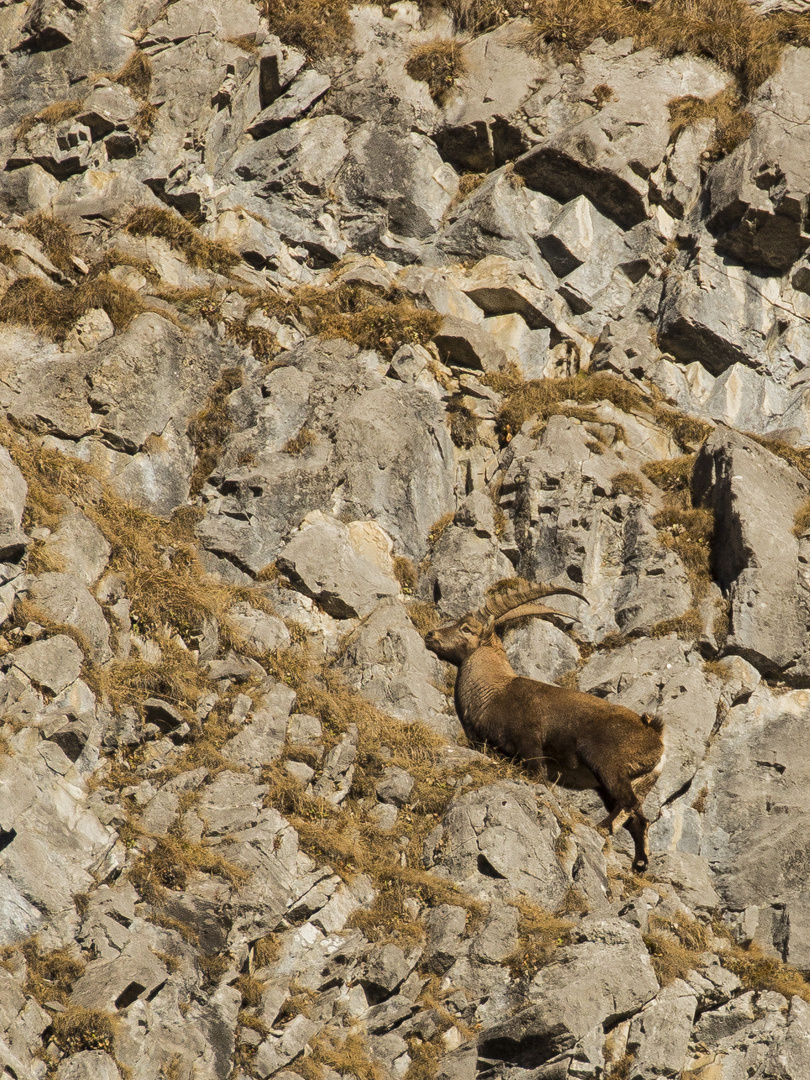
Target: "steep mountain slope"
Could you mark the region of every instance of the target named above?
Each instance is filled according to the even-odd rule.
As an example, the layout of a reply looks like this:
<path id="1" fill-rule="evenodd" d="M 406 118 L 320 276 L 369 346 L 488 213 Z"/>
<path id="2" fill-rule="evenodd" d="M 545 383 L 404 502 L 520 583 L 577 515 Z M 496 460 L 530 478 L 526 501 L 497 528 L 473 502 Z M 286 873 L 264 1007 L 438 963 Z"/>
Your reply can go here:
<path id="1" fill-rule="evenodd" d="M 0 981 L 0 1066 L 14 1080 L 406 1078 L 797 1080 L 810 1071 L 810 928 L 807 878 L 810 544 L 810 48 L 806 5 L 667 2 L 370 4 L 347 8 L 338 1 L 38 2 L 0 7 Z M 515 670 L 657 714 L 666 723 L 667 765 L 646 803 L 653 856 L 649 874 L 632 875 L 629 836 L 604 837 L 598 796 L 535 783 L 530 768 L 466 743 L 452 707 L 452 672 L 424 648 L 423 633 L 480 605 L 489 586 L 514 576 L 577 587 L 590 600 L 573 632 L 531 619 L 504 639 Z"/>

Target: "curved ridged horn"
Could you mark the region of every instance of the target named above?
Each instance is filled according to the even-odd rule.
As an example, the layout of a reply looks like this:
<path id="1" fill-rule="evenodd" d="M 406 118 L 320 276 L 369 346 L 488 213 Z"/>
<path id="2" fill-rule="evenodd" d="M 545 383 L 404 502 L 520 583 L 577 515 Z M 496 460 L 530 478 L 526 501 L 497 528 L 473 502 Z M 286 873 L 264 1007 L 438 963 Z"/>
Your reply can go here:
<path id="1" fill-rule="evenodd" d="M 488 594 L 486 602 L 480 613 L 483 618 L 497 620 L 508 612 L 538 599 L 553 595 L 571 595 L 588 602 L 582 594 L 572 589 L 562 586 L 551 586 L 540 583 L 531 583 L 522 581 L 518 579 L 514 586 L 498 592 Z M 553 609 L 546 609 L 551 613 Z"/>

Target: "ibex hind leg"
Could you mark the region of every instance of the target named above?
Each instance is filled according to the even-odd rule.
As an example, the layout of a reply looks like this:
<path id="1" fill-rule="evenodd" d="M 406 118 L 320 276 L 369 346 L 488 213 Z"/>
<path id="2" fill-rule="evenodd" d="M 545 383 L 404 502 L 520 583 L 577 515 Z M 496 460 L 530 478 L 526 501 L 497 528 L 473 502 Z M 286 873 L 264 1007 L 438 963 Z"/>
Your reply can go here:
<path id="1" fill-rule="evenodd" d="M 641 802 L 637 794 L 633 783 L 628 777 L 620 775 L 607 775 L 601 769 L 597 774 L 614 807 L 603 824 L 613 832 L 624 823 L 634 840 L 635 848 L 633 870 L 640 873 L 647 869 L 649 862 L 649 853 L 647 841 L 648 822 L 641 809 Z"/>

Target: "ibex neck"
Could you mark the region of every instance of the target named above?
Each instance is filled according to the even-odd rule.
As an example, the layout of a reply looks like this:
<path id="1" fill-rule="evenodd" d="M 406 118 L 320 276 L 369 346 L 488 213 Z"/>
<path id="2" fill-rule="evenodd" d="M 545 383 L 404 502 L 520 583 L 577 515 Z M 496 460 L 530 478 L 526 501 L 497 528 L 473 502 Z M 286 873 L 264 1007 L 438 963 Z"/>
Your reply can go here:
<path id="1" fill-rule="evenodd" d="M 516 676 L 502 648 L 495 646 L 485 646 L 478 649 L 461 664 L 456 681 L 455 695 L 456 707 L 462 723 L 471 726 L 481 738 L 487 738 L 485 715 L 491 700 Z"/>

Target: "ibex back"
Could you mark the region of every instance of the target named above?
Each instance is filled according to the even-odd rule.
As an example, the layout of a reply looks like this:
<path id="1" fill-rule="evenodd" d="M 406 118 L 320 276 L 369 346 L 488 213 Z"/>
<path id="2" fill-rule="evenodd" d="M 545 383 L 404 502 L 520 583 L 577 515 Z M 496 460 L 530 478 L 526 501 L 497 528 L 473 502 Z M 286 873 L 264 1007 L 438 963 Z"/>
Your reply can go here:
<path id="1" fill-rule="evenodd" d="M 467 735 L 530 763 L 543 779 L 556 779 L 568 769 L 584 766 L 594 776 L 610 811 L 604 823 L 612 832 L 625 823 L 635 843 L 634 870 L 643 872 L 649 864 L 648 823 L 641 807 L 664 765 L 663 725 L 659 720 L 588 694 L 515 675 L 495 629 L 524 616 L 565 615 L 536 601 L 552 594 L 567 594 L 586 599 L 572 589 L 522 584 L 489 597 L 484 607 L 426 635 L 425 643 L 437 656 L 459 667 L 455 687 L 455 707 Z"/>

